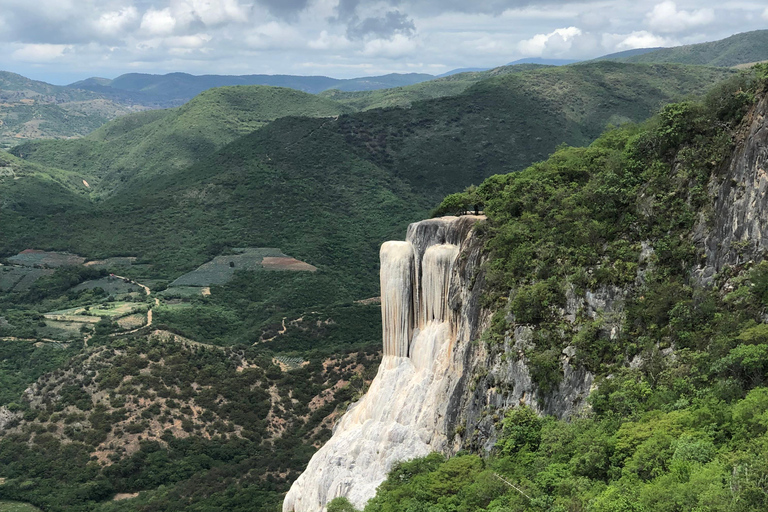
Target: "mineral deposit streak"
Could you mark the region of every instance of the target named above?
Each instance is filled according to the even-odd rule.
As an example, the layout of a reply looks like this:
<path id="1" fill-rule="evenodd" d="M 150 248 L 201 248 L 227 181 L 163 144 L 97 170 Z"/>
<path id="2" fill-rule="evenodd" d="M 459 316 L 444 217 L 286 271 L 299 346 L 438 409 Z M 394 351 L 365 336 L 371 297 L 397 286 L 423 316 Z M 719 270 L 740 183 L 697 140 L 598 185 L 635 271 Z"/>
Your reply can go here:
<path id="1" fill-rule="evenodd" d="M 284 502 L 283 512 L 320 512 L 334 497 L 345 496 L 358 508 L 362 508 L 396 462 L 422 456 L 445 448 L 448 442 L 444 426 L 448 389 L 458 378 L 452 378 L 451 350 L 455 341 L 456 328 L 449 306 L 452 272 L 460 252 L 460 247 L 476 218 L 444 217 L 410 225 L 406 241 L 391 241 L 383 244 L 380 253 L 381 268 L 380 279 L 381 288 L 384 356 L 378 372 L 367 394 L 349 409 L 336 426 L 332 438 L 313 457 L 304 473 L 294 483 Z"/>

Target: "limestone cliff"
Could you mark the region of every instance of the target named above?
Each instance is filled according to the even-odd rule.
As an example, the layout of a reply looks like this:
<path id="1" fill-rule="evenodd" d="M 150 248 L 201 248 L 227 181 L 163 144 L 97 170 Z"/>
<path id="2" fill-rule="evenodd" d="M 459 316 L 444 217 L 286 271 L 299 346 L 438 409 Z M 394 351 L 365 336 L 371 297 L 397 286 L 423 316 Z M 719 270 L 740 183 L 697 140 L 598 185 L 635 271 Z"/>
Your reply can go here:
<path id="1" fill-rule="evenodd" d="M 406 242 L 385 242 L 381 249 L 381 284 L 384 356 L 377 375 L 366 395 L 349 409 L 336 426 L 332 438 L 317 453 L 286 495 L 283 511 L 320 511 L 333 497 L 344 496 L 360 508 L 375 494 L 376 489 L 396 462 L 428 454 L 433 451 L 452 452 L 453 430 L 465 379 L 465 366 L 462 356 L 482 326 L 482 318 L 478 313 L 479 281 L 473 278 L 480 269 L 481 246 L 472 236 L 472 227 L 481 217 L 468 216 L 432 219 L 409 226 Z"/>
<path id="2" fill-rule="evenodd" d="M 504 346 L 491 351 L 486 344 L 478 341 L 489 320 L 489 313 L 479 305 L 484 283 L 482 237 L 476 235 L 473 226 L 484 221 L 483 217 L 463 216 L 427 220 L 410 225 L 405 241 L 385 242 L 380 251 L 384 357 L 377 375 L 366 395 L 351 407 L 336 426 L 332 438 L 315 455 L 304 472 L 295 482 L 284 501 L 283 512 L 319 512 L 335 497 L 344 496 L 361 509 L 396 462 L 422 456 L 434 451 L 452 454 L 467 446 L 491 447 L 496 437 L 494 417 L 487 411 L 527 403 L 539 411 L 565 416 L 582 405 L 592 383 L 591 374 L 569 367 L 567 353 L 562 356 L 566 375 L 558 390 L 544 397 L 539 396 L 523 357 L 504 357 L 503 352 L 520 353 L 529 333 L 523 326 L 508 336 Z M 596 293 L 588 301 L 574 299 L 573 308 L 606 306 L 605 294 Z"/>
<path id="3" fill-rule="evenodd" d="M 765 199 L 768 188 L 768 127 L 766 123 L 768 112 L 768 96 L 764 95 L 742 123 L 741 131 L 737 136 L 737 146 L 726 168 L 710 180 L 710 194 L 714 199 L 711 210 L 702 215 L 694 237 L 703 246 L 704 262 L 697 271 L 706 282 L 725 265 L 737 265 L 751 259 L 764 259 L 768 253 L 768 203 Z"/>

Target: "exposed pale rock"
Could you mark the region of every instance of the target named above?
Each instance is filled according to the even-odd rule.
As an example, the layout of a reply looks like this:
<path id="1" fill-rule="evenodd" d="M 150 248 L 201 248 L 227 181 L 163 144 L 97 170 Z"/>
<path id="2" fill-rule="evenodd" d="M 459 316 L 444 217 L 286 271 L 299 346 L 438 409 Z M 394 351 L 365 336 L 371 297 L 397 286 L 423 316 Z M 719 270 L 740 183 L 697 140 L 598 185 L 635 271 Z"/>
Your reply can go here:
<path id="1" fill-rule="evenodd" d="M 710 193 L 715 196 L 711 218 L 700 217 L 693 239 L 703 245 L 706 260 L 697 273 L 703 282 L 710 281 L 715 272 L 720 271 L 724 265 L 736 265 L 753 259 L 762 260 L 768 253 L 768 203 L 765 199 L 768 192 L 768 129 L 766 125 L 768 118 L 768 96 L 764 96 L 747 117 L 737 138 L 738 142 L 726 172 L 714 174 L 710 182 Z"/>
<path id="2" fill-rule="evenodd" d="M 456 365 L 454 349 L 457 343 L 467 343 L 470 330 L 457 302 L 467 285 L 462 276 L 454 272 L 462 244 L 467 242 L 472 226 L 480 218 L 467 216 L 433 219 L 410 225 L 405 242 L 386 242 L 381 249 L 381 286 L 384 356 L 377 375 L 366 395 L 349 409 L 336 426 L 332 438 L 313 457 L 304 473 L 298 478 L 287 495 L 283 507 L 283 511 L 310 512 L 321 511 L 329 501 L 338 496 L 344 496 L 361 509 L 372 496 L 395 463 L 437 451 L 449 451 L 449 424 L 457 418 L 450 398 L 463 376 L 463 365 Z"/>

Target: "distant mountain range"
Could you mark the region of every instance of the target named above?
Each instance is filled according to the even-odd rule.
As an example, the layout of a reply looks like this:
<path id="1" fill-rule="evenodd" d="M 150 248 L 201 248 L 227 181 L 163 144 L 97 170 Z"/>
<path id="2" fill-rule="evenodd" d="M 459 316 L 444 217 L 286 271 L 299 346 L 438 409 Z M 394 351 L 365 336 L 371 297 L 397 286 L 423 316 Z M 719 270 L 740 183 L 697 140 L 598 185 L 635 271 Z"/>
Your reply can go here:
<path id="1" fill-rule="evenodd" d="M 357 110 L 394 106 L 407 106 L 416 101 L 458 94 L 476 82 L 495 76 L 526 71 L 538 67 L 574 64 L 574 60 L 560 59 L 524 58 L 496 68 L 458 68 L 438 76 L 415 73 L 341 79 L 321 76 L 265 75 L 207 75 L 197 76 L 185 73 L 159 75 L 135 73 L 125 74 L 113 79 L 93 77 L 63 87 L 32 80 L 13 73 L 0 72 L 0 148 L 8 148 L 26 140 L 46 138 L 60 139 L 81 137 L 116 117 L 137 111 L 181 106 L 205 90 L 226 86 L 260 85 L 285 87 L 313 94 L 322 94 Z M 735 35 L 719 41 L 669 48 L 640 48 L 611 54 L 595 59 L 631 63 L 670 63 L 722 67 L 735 67 L 768 60 L 768 29 Z"/>
<path id="2" fill-rule="evenodd" d="M 197 76 L 185 73 L 173 73 L 162 75 L 131 73 L 122 75 L 112 80 L 104 78 L 91 78 L 71 84 L 67 87 L 97 92 L 120 101 L 135 101 L 143 103 L 156 103 L 164 107 L 181 105 L 206 89 L 225 86 L 246 85 L 264 85 L 290 88 L 314 94 L 330 89 L 337 89 L 343 91 L 360 91 L 390 88 L 414 84 L 434 79 L 434 75 L 413 73 L 405 74 L 396 74 L 348 79 L 337 79 L 324 76 L 266 75 L 207 75 Z"/>
<path id="3" fill-rule="evenodd" d="M 549 59 L 536 57 L 534 58 L 523 58 L 506 64 L 506 66 L 513 66 L 523 64 L 535 64 L 547 66 L 560 66 L 579 62 L 578 60 L 568 59 Z M 451 76 L 456 74 L 472 72 L 479 72 L 488 71 L 496 68 L 458 68 L 439 75 L 438 78 L 443 77 Z"/>

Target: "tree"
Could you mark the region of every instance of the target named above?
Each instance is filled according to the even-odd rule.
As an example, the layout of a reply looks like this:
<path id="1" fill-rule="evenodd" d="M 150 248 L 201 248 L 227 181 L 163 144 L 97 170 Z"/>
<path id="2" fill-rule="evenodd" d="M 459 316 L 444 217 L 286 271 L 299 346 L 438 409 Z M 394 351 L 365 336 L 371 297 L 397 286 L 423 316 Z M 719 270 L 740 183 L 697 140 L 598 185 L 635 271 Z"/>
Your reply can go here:
<path id="1" fill-rule="evenodd" d="M 327 512 L 358 512 L 357 510 L 346 497 L 339 497 L 335 498 L 327 504 Z"/>

